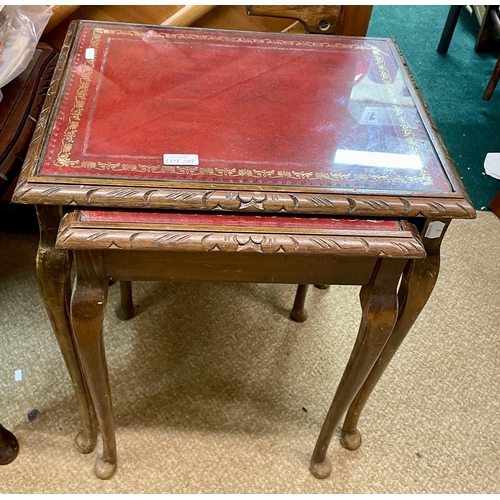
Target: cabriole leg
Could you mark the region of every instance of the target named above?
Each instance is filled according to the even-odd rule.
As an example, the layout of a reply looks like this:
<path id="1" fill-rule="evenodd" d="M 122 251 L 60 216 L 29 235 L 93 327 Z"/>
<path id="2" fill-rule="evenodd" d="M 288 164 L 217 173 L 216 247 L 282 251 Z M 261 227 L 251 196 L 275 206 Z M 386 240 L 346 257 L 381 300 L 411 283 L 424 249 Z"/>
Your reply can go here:
<path id="1" fill-rule="evenodd" d="M 103 322 L 107 296 L 108 284 L 103 271 L 101 252 L 81 251 L 74 251 L 77 277 L 71 303 L 71 319 L 80 357 L 94 405 L 103 441 L 103 455 L 97 459 L 94 470 L 96 475 L 102 479 L 110 479 L 116 470 L 117 462 L 115 435 L 115 429 L 107 366 L 105 355 L 103 339 Z"/>
<path id="2" fill-rule="evenodd" d="M 318 478 L 327 478 L 331 472 L 331 463 L 327 456 L 327 451 L 336 427 L 378 358 L 395 324 L 397 313 L 397 285 L 406 261 L 402 259 L 379 259 L 374 270 L 370 283 L 361 288 L 360 297 L 362 308 L 362 318 L 358 335 L 351 355 L 318 438 L 311 460 L 310 467 L 312 474 Z"/>
<path id="3" fill-rule="evenodd" d="M 36 268 L 37 278 L 41 295 L 69 373 L 77 399 L 81 414 L 83 430 L 76 436 L 75 443 L 79 453 L 90 453 L 95 447 L 97 439 L 97 426 L 94 411 L 78 357 L 69 318 L 69 303 L 71 290 L 70 279 L 70 259 L 68 251 L 54 248 L 62 212 L 60 207 L 52 206 L 36 206 L 40 229 L 40 240 L 36 260 Z"/>
<path id="4" fill-rule="evenodd" d="M 362 387 L 349 407 L 341 433 L 341 443 L 347 450 L 357 450 L 361 444 L 361 435 L 357 428 L 358 422 L 363 409 L 373 390 L 401 344 L 422 310 L 430 296 L 438 277 L 440 262 L 440 251 L 441 241 L 450 222 L 446 222 L 439 237 L 431 239 L 425 237 L 429 222 L 425 225 L 421 236 L 428 256 L 424 259 L 420 259 L 409 261 L 404 272 L 399 291 L 399 313 L 393 332 L 380 356 Z"/>

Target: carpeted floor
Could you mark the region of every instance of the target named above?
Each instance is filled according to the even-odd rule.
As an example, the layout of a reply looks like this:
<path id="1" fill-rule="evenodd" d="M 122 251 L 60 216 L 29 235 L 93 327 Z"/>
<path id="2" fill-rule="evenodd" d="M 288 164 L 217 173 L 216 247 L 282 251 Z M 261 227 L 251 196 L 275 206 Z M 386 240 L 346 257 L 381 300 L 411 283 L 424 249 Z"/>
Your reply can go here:
<path id="1" fill-rule="evenodd" d="M 480 213 L 475 221 L 454 221 L 444 242 L 441 273 L 432 297 L 374 393 L 359 424 L 365 441 L 358 452 L 344 451 L 336 438 L 329 449 L 334 471 L 330 479 L 316 480 L 308 471 L 310 453 L 352 347 L 360 316 L 357 287 L 334 287 L 326 292 L 314 289 L 308 298 L 309 320 L 299 325 L 286 318 L 294 297 L 294 286 L 137 283 L 134 290 L 138 316 L 127 322 L 120 322 L 112 312 L 118 300 L 118 286 L 111 287 L 104 329 L 116 418 L 119 464 L 115 477 L 105 482 L 92 475 L 96 452 L 81 456 L 72 445 L 78 429 L 78 414 L 71 384 L 39 296 L 33 269 L 37 236 L 0 233 L 0 299 L 3 312 L 0 319 L 0 421 L 18 436 L 21 452 L 13 463 L 0 467 L 0 493 L 384 493 L 498 493 L 500 489 L 500 413 L 499 326 L 500 246 L 500 221 L 490 212 Z M 40 416 L 30 423 L 26 414 L 36 408 Z M 23 381 L 14 381 L 14 370 L 22 369 Z"/>

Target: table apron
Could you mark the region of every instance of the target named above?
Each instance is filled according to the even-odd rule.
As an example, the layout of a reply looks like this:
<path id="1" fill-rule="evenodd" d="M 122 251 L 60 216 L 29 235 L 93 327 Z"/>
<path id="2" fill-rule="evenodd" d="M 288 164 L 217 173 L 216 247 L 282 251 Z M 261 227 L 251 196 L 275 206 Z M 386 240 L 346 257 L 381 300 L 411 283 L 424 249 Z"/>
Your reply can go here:
<path id="1" fill-rule="evenodd" d="M 317 283 L 347 285 L 363 285 L 369 283 L 377 257 L 341 257 L 330 255 L 307 255 L 257 254 L 253 252 L 228 253 L 216 252 L 160 252 L 109 250 L 102 253 L 106 277 L 119 281 L 226 282 L 312 284 Z"/>

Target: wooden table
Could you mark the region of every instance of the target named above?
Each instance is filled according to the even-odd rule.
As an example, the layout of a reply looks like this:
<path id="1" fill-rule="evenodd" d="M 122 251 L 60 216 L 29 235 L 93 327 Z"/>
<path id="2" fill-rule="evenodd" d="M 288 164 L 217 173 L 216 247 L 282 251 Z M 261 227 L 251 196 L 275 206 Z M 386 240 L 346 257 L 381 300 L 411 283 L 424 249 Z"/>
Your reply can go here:
<path id="1" fill-rule="evenodd" d="M 348 411 L 343 430 L 343 445 L 353 450 L 361 444 L 357 424 L 362 407 L 382 373 L 429 298 L 438 275 L 440 244 L 452 218 L 475 218 L 475 212 L 469 200 L 395 44 L 387 39 L 283 35 L 74 21 L 70 27 L 13 200 L 37 205 L 41 234 L 36 266 L 41 292 L 75 387 L 82 413 L 84 430 L 76 437 L 79 450 L 87 453 L 95 447 L 97 426 L 92 403 L 69 319 L 69 280 L 71 252 L 55 243 L 63 213 L 77 207 L 155 211 L 191 211 L 224 214 L 256 213 L 267 216 L 332 217 L 372 220 L 403 219 L 417 227 L 427 257 L 408 260 L 399 289 L 395 328 Z M 323 445 L 314 455 L 316 465 L 325 459 L 326 449 Z M 313 248 L 307 255 L 315 259 Z"/>

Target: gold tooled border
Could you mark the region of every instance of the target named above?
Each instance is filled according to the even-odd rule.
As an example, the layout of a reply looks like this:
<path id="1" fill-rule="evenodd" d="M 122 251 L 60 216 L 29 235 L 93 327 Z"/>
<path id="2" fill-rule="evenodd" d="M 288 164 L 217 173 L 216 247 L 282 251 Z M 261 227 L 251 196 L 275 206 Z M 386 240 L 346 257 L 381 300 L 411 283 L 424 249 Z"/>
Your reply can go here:
<path id="1" fill-rule="evenodd" d="M 333 182 L 369 180 L 384 183 L 391 186 L 397 186 L 404 182 L 428 184 L 433 180 L 426 166 L 417 176 L 404 176 L 397 174 L 374 175 L 325 172 L 231 168 L 187 167 L 111 162 L 100 162 L 72 160 L 71 155 L 75 137 L 85 104 L 94 67 L 94 59 L 86 59 L 73 106 L 69 115 L 68 124 L 62 136 L 61 147 L 54 164 L 61 168 L 65 167 L 103 171 L 158 174 L 165 173 L 198 177 L 240 178 L 244 177 L 258 179 L 312 180 Z M 386 66 L 384 58 L 379 48 L 369 44 L 357 44 L 337 42 L 319 42 L 308 40 L 235 37 L 215 34 L 158 32 L 150 30 L 147 35 L 154 38 L 248 43 L 266 45 L 276 45 L 294 47 L 310 47 L 349 48 L 357 50 L 372 50 L 382 81 L 386 89 L 403 134 L 413 154 L 419 154 L 413 131 L 405 119 L 404 109 L 400 102 Z M 128 35 L 144 37 L 144 33 L 136 30 L 115 30 L 103 28 L 94 28 L 89 46 L 97 51 L 103 34 Z"/>

